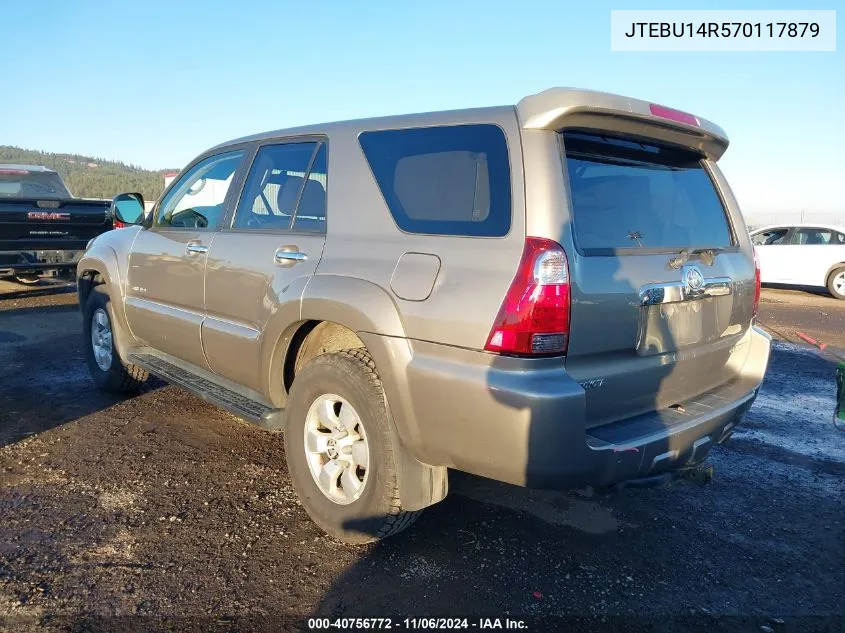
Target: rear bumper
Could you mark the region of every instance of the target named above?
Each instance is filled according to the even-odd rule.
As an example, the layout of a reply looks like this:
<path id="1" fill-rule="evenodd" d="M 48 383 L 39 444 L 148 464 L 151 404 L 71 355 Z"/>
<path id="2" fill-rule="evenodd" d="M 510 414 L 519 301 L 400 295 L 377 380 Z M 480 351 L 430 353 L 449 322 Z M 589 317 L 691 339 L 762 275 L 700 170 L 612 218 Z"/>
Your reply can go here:
<path id="1" fill-rule="evenodd" d="M 6 275 L 25 272 L 35 272 L 49 270 L 74 269 L 84 252 L 84 248 L 79 250 L 46 250 L 24 251 L 0 251 L 0 275 Z"/>
<path id="2" fill-rule="evenodd" d="M 412 426 L 403 439 L 423 462 L 443 465 L 498 480 L 530 487 L 557 489 L 587 485 L 606 486 L 700 463 L 714 445 L 726 439 L 755 400 L 769 360 L 770 336 L 754 327 L 736 345 L 729 362 L 736 378 L 723 386 L 683 403 L 684 411 L 664 410 L 598 427 L 586 428 L 584 390 L 568 375 L 558 360 L 529 366 L 519 359 L 508 359 L 457 349 L 434 357 L 432 344 L 414 345 L 414 353 L 406 369 L 408 395 L 415 419 L 398 421 Z M 467 363 L 473 357 L 477 364 Z"/>

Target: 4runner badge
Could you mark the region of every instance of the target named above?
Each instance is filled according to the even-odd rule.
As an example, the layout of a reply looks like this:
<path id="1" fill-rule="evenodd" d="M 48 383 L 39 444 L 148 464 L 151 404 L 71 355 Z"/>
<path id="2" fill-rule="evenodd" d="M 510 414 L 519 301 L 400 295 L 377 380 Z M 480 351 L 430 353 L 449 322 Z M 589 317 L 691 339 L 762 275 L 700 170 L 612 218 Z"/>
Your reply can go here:
<path id="1" fill-rule="evenodd" d="M 604 378 L 593 379 L 585 382 L 580 383 L 580 386 L 585 390 L 600 388 L 603 384 Z"/>

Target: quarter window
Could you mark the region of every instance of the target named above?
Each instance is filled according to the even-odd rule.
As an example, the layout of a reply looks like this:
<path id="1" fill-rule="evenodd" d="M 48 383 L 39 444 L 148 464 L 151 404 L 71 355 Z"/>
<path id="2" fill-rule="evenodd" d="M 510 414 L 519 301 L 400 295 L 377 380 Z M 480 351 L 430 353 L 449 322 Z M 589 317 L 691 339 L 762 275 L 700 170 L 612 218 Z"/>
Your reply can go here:
<path id="1" fill-rule="evenodd" d="M 226 197 L 235 173 L 244 157 L 244 151 L 235 151 L 209 157 L 196 165 L 184 175 L 162 200 L 155 221 L 155 226 L 160 227 L 187 228 L 217 228 L 224 214 Z"/>
<path id="2" fill-rule="evenodd" d="M 489 124 L 480 124 L 363 132 L 359 137 L 360 144 L 390 211 L 399 228 L 410 233 L 449 235 L 499 237 L 506 235 L 510 228 L 512 211 L 509 158 L 505 135 L 499 127 Z"/>

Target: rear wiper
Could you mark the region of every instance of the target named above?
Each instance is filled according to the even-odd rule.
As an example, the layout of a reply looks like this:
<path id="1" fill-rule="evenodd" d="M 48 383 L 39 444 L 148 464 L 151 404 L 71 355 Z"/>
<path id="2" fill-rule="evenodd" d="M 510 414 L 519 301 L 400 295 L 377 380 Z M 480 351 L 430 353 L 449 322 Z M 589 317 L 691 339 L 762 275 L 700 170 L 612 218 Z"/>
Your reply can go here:
<path id="1" fill-rule="evenodd" d="M 640 248 L 644 247 L 643 246 L 642 241 L 642 234 L 638 231 L 632 231 L 627 234 L 627 239 L 631 240 L 635 240 Z"/>

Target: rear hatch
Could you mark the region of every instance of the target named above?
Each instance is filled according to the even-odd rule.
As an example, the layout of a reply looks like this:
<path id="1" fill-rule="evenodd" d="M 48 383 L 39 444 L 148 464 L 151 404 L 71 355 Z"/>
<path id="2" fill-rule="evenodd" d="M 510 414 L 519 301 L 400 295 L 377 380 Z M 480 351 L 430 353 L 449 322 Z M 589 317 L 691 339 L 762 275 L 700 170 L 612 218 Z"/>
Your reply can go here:
<path id="1" fill-rule="evenodd" d="M 733 346 L 751 326 L 754 297 L 754 267 L 750 254 L 741 250 L 731 219 L 731 213 L 715 183 L 716 165 L 695 149 L 649 138 L 647 125 L 642 125 L 642 135 L 571 127 L 560 132 L 563 165 L 569 185 L 575 253 L 570 256 L 572 304 L 567 370 L 586 389 L 588 426 L 595 426 L 653 410 L 677 406 L 736 377 L 727 364 Z"/>

